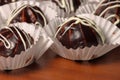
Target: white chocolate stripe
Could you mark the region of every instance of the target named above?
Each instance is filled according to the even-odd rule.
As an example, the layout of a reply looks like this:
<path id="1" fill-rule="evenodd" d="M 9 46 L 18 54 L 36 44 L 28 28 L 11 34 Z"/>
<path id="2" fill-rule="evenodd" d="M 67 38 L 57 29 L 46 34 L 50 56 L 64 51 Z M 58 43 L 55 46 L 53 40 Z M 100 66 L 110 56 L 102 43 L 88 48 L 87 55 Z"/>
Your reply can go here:
<path id="1" fill-rule="evenodd" d="M 11 28 L 15 28 L 14 29 L 17 33 L 22 41 L 23 44 L 26 51 L 26 45 L 24 39 L 23 40 L 21 33 L 16 29 L 18 28 L 13 27 Z M 18 36 L 13 32 L 15 31 L 11 31 L 13 30 L 9 27 L 6 29 L 8 29 L 14 34 L 16 35 L 14 36 Z M 22 30 L 22 32 L 23 32 L 23 31 Z M 18 38 L 17 37 L 17 39 L 18 39 Z"/>
<path id="2" fill-rule="evenodd" d="M 27 5 L 28 4 L 24 5 L 23 5 L 19 7 L 12 11 L 11 15 L 13 15 L 25 8 Z"/>
<path id="3" fill-rule="evenodd" d="M 19 36 L 23 43 L 25 50 L 27 49 L 26 44 L 20 32 L 14 27 L 14 28 L 17 32 Z M 22 32 L 23 32 L 23 31 L 22 30 Z"/>
<path id="4" fill-rule="evenodd" d="M 9 30 L 14 34 L 14 32 L 11 28 L 7 27 L 5 28 Z M 15 38 L 19 38 L 16 36 L 15 34 Z"/>
<path id="5" fill-rule="evenodd" d="M 0 41 L 2 41 L 6 48 L 9 49 L 10 48 L 10 44 L 8 40 L 2 35 L 0 33 L 0 37 L 2 37 L 3 39 L 0 38 Z M 8 45 L 7 46 L 7 44 L 8 44 Z"/>
<path id="6" fill-rule="evenodd" d="M 99 16 L 102 16 L 104 13 L 110 9 L 117 8 L 115 7 L 120 7 L 120 5 L 113 5 L 115 6 L 111 6 L 105 9 Z"/>
<path id="7" fill-rule="evenodd" d="M 42 17 L 44 21 L 44 25 L 45 27 L 47 23 L 45 18 L 43 14 L 38 10 L 35 9 L 31 7 L 31 9 L 40 14 Z"/>
<path id="8" fill-rule="evenodd" d="M 27 35 L 27 33 L 24 32 L 22 29 L 21 31 L 27 40 L 28 43 L 28 46 L 31 46 L 32 44 L 31 44 L 29 39 L 30 36 Z M 13 28 L 15 28 L 16 31 L 18 31 L 20 33 L 18 34 L 20 37 L 24 45 L 25 49 L 27 49 L 26 44 L 25 44 L 25 40 L 22 37 L 21 33 L 18 30 L 15 26 Z M 19 35 L 20 34 L 20 35 Z"/>
<path id="9" fill-rule="evenodd" d="M 56 2 L 61 8 L 65 9 L 65 11 L 69 13 L 74 11 L 74 9 L 73 0 L 64 0 L 58 1 L 60 0 L 55 0 L 53 1 L 57 1 Z"/>
<path id="10" fill-rule="evenodd" d="M 62 1 L 56 0 L 55 0 L 61 8 L 65 8 L 66 6 L 65 0 L 60 0 Z"/>
<path id="11" fill-rule="evenodd" d="M 106 6 L 116 3 L 116 4 L 120 4 L 120 1 L 110 1 L 112 2 L 103 3 L 99 6 Z"/>
<path id="12" fill-rule="evenodd" d="M 68 0 L 64 0 L 58 1 L 60 0 L 55 0 L 58 5 L 62 8 L 66 10 L 64 11 L 68 11 L 69 10 L 68 6 L 69 7 L 68 5 L 70 4 L 66 1 Z"/>
<path id="13" fill-rule="evenodd" d="M 78 17 L 80 18 L 76 17 L 73 17 L 69 18 L 66 22 L 65 20 L 64 24 L 60 25 L 60 27 L 57 31 L 54 37 L 56 37 L 59 32 L 62 28 L 62 26 L 66 24 L 68 22 L 74 20 L 76 20 L 74 24 L 76 24 L 80 23 L 84 25 L 88 26 L 94 29 L 99 35 L 100 36 L 103 43 L 104 45 L 105 39 L 106 38 L 104 38 L 102 33 L 101 33 L 99 28 L 96 27 L 94 22 L 91 20 L 85 17 Z M 68 27 L 67 31 L 70 27 L 71 27 L 72 26 Z M 88 22 L 86 24 L 86 21 L 90 21 Z M 63 35 L 64 35 L 66 31 L 65 31 Z M 84 19 L 84 20 L 83 21 L 83 19 Z M 85 19 L 86 19 L 86 20 L 85 21 Z"/>
<path id="14" fill-rule="evenodd" d="M 110 18 L 118 16 L 115 14 L 113 14 L 107 17 L 106 18 L 106 19 L 110 19 Z"/>
<path id="15" fill-rule="evenodd" d="M 105 19 L 109 19 L 108 20 L 113 17 L 117 19 L 116 20 L 114 23 L 116 26 L 120 21 L 120 19 L 118 15 L 114 14 L 109 16 Z"/>
<path id="16" fill-rule="evenodd" d="M 0 34 L 0 37 L 2 37 L 3 39 L 0 38 L 0 41 L 2 41 L 7 49 L 10 49 L 12 47 L 9 41 L 4 36 Z M 17 33 L 22 41 L 22 43 L 23 43 L 25 50 L 25 51 L 27 47 L 26 46 L 25 42 L 20 32 L 17 30 L 17 28 L 13 27 L 12 28 L 14 28 L 14 29 Z M 18 40 L 17 36 L 15 33 L 10 27 L 5 28 L 12 32 L 12 34 L 14 34 L 14 35 Z M 28 39 L 25 33 L 22 31 L 22 32 L 26 37 Z M 29 40 L 28 41 L 29 42 Z M 7 42 L 5 43 L 5 42 Z M 6 44 L 6 43 L 8 43 Z M 7 45 L 8 44 L 8 45 Z"/>
<path id="17" fill-rule="evenodd" d="M 11 16 L 9 17 L 6 24 L 9 25 L 12 19 L 19 14 L 20 11 L 24 9 L 27 5 L 22 5 L 22 6 L 12 12 Z"/>
<path id="18" fill-rule="evenodd" d="M 27 5 L 23 5 L 17 9 L 13 11 L 13 12 L 10 17 L 9 17 L 7 21 L 7 25 L 9 25 L 12 19 L 18 15 L 22 10 L 28 6 L 29 7 L 33 10 L 41 15 L 44 21 L 44 26 L 47 24 L 46 19 L 42 13 L 40 11 L 33 8 L 29 5 L 25 4 Z"/>
<path id="19" fill-rule="evenodd" d="M 70 6 L 71 4 L 70 9 L 72 11 L 74 11 L 74 9 L 73 5 L 74 7 L 73 2 L 72 0 L 68 0 L 70 1 Z"/>
<path id="20" fill-rule="evenodd" d="M 31 44 L 28 37 L 24 31 L 22 31 L 27 40 L 28 44 L 29 47 Z"/>

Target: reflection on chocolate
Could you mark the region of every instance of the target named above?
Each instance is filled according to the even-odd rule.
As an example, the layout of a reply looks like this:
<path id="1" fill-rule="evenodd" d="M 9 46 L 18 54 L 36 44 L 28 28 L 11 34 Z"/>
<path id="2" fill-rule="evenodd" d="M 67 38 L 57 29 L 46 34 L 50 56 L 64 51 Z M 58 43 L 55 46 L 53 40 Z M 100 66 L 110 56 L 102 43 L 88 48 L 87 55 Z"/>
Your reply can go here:
<path id="1" fill-rule="evenodd" d="M 11 56 L 9 57 L 13 57 L 17 54 L 20 54 L 22 50 L 23 51 L 24 51 L 29 48 L 30 48 L 30 47 L 34 42 L 33 38 L 28 34 L 16 27 L 6 27 L 8 28 L 4 28 L 0 30 L 0 56 L 8 57 Z"/>
<path id="2" fill-rule="evenodd" d="M 57 4 L 60 8 L 65 10 L 65 12 L 75 12 L 81 4 L 80 0 L 52 0 L 53 2 Z"/>
<path id="3" fill-rule="evenodd" d="M 13 11 L 7 22 L 7 24 L 13 23 L 20 22 L 35 23 L 33 24 L 39 23 L 43 26 L 45 26 L 47 22 L 47 21 L 43 13 L 40 8 L 36 6 L 24 5 L 19 8 Z"/>
<path id="4" fill-rule="evenodd" d="M 0 6 L 6 4 L 17 1 L 19 0 L 0 0 Z"/>
<path id="5" fill-rule="evenodd" d="M 120 28 L 120 0 L 104 0 L 104 1 L 100 3 L 100 4 L 96 10 L 94 14 L 105 18 L 109 20 Z"/>
<path id="6" fill-rule="evenodd" d="M 62 44 L 63 45 L 67 48 L 69 48 L 67 49 L 71 48 L 75 49 L 79 47 L 82 48 L 87 47 L 91 47 L 92 45 L 97 46 L 100 42 L 100 44 L 102 43 L 103 45 L 104 41 L 104 37 L 101 33 L 98 27 L 95 26 L 95 23 L 90 20 L 86 18 L 78 17 L 72 17 L 70 18 L 61 25 L 58 27 L 55 37 L 57 37 L 57 38 Z"/>

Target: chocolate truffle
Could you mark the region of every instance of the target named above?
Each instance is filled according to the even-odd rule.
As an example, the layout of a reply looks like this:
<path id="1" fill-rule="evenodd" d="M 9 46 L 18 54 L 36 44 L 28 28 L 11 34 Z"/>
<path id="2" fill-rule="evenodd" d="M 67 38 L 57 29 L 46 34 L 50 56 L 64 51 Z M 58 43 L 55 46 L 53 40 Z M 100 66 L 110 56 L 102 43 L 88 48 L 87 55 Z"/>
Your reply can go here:
<path id="1" fill-rule="evenodd" d="M 6 28 L 2 28 L 0 31 L 0 56 L 9 57 L 13 57 L 17 54 L 20 54 L 22 52 L 20 51 L 25 51 L 27 49 L 31 47 L 31 46 L 34 42 L 33 38 L 28 34 L 22 30 L 16 27 L 4 27 Z"/>
<path id="2" fill-rule="evenodd" d="M 6 4 L 11 3 L 19 0 L 0 0 L 0 6 Z"/>
<path id="3" fill-rule="evenodd" d="M 75 12 L 81 4 L 80 0 L 52 0 L 55 4 L 56 2 L 56 6 L 57 4 L 62 10 L 63 8 L 65 12 L 71 12 L 69 13 L 74 12 Z"/>
<path id="4" fill-rule="evenodd" d="M 100 16 L 109 20 L 120 28 L 120 0 L 105 0 L 101 2 L 96 10 L 95 10 L 94 14 Z"/>
<path id="5" fill-rule="evenodd" d="M 45 16 L 39 7 L 35 6 L 26 5 L 22 5 L 22 6 L 13 11 L 7 22 L 8 26 L 10 23 L 23 22 L 32 23 L 36 24 L 39 23 L 43 26 L 45 26 L 47 22 L 47 20 Z"/>
<path id="6" fill-rule="evenodd" d="M 69 49 L 70 48 L 77 49 L 78 47 L 82 48 L 86 47 L 97 46 L 99 44 L 103 44 L 104 42 L 104 35 L 103 37 L 102 33 L 98 27 L 96 27 L 95 23 L 91 20 L 87 18 L 81 17 L 72 17 L 70 18 L 61 25 L 59 26 L 56 32 L 55 37 L 57 37 L 57 38 L 61 43 L 62 45 Z"/>

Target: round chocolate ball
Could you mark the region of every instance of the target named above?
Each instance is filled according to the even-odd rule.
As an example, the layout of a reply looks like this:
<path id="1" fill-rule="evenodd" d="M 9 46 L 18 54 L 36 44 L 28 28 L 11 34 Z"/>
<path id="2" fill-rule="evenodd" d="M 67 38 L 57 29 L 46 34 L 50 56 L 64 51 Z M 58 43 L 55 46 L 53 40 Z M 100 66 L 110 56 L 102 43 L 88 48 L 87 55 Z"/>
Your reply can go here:
<path id="1" fill-rule="evenodd" d="M 22 30 L 16 27 L 4 27 L 6 28 L 2 28 L 0 31 L 0 56 L 8 57 L 11 56 L 9 57 L 13 57 L 17 54 L 20 54 L 22 52 L 20 51 L 25 51 L 27 49 L 31 47 L 31 46 L 34 42 L 33 38 L 28 34 Z"/>
<path id="2" fill-rule="evenodd" d="M 55 35 L 59 41 L 60 41 L 62 45 L 69 49 L 71 48 L 76 49 L 79 47 L 82 48 L 86 47 L 97 46 L 99 43 L 102 44 L 104 43 L 104 37 L 100 31 L 101 30 L 97 27 L 96 27 L 95 23 L 91 20 L 86 18 L 78 17 L 72 17 L 70 18 L 61 25 L 59 26 L 56 32 L 56 35 Z"/>
<path id="3" fill-rule="evenodd" d="M 120 28 L 120 0 L 103 0 L 99 5 L 97 9 L 95 10 L 94 14 L 102 17 L 105 18 L 110 21 L 116 25 L 117 25 L 118 28 Z"/>
<path id="4" fill-rule="evenodd" d="M 42 25 L 43 26 L 45 26 L 47 22 L 47 20 L 44 14 L 40 8 L 36 6 L 24 5 L 21 6 L 13 11 L 10 17 L 8 18 L 7 23 L 7 24 L 19 22 L 24 22 L 38 24 L 38 23 Z"/>
<path id="5" fill-rule="evenodd" d="M 0 6 L 4 5 L 5 4 L 11 3 L 19 0 L 0 0 Z"/>

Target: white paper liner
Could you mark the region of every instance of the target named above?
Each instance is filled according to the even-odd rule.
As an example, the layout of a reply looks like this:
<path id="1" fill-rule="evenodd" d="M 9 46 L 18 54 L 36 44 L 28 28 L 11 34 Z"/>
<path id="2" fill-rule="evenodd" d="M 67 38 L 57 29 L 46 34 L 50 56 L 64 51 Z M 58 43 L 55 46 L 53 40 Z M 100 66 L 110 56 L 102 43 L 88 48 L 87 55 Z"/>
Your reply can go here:
<path id="1" fill-rule="evenodd" d="M 88 5 L 89 3 L 93 4 L 96 3 L 94 4 L 98 4 L 102 1 L 100 0 L 87 0 Z"/>
<path id="2" fill-rule="evenodd" d="M 72 12 L 68 9 L 68 11 L 64 11 L 64 9 L 62 9 L 57 5 L 55 3 L 49 0 L 46 1 L 42 1 L 40 2 L 41 5 L 40 5 L 41 9 L 44 11 L 45 11 L 46 15 L 49 16 L 49 18 L 54 16 L 54 18 L 49 19 L 51 20 L 57 17 L 70 17 L 72 16 L 75 15 L 75 12 Z M 80 7 L 89 3 L 88 0 L 80 0 L 81 3 Z M 70 1 L 68 0 L 68 1 Z M 54 16 L 54 15 L 56 15 Z M 55 16 L 57 16 L 55 17 Z M 70 5 L 69 5 L 70 6 Z"/>
<path id="3" fill-rule="evenodd" d="M 91 48 L 86 47 L 82 49 L 81 48 L 73 49 L 68 49 L 63 46 L 62 45 L 56 38 L 53 38 L 53 37 L 55 34 L 57 27 L 58 26 L 63 22 L 64 22 L 65 19 L 58 18 L 56 19 L 52 22 L 48 24 L 45 28 L 46 32 L 50 35 L 48 36 L 51 36 L 54 41 L 54 45 L 52 45 L 51 49 L 56 53 L 61 56 L 68 59 L 73 60 L 90 60 L 101 56 L 105 54 L 118 46 L 119 45 L 116 45 L 120 43 L 116 41 L 116 37 L 118 41 L 119 40 L 119 36 L 117 36 L 119 32 L 118 30 L 115 34 L 114 31 L 116 31 L 118 28 L 110 22 L 100 17 L 88 14 L 83 14 L 85 15 L 81 15 L 87 17 L 95 21 L 97 26 L 100 27 L 100 28 L 103 32 L 106 38 L 106 42 L 107 44 L 95 46 L 89 47 Z M 114 36 L 113 34 L 114 32 Z"/>
<path id="4" fill-rule="evenodd" d="M 34 39 L 34 45 L 33 45 L 28 49 L 26 51 L 22 51 L 20 54 L 16 55 L 13 57 L 6 57 L 0 56 L 0 70 L 12 70 L 21 68 L 29 65 L 30 64 L 36 59 L 40 58 L 41 56 L 51 45 L 53 43 L 50 38 L 47 37 L 47 35 L 45 35 L 43 29 L 41 27 L 37 26 L 33 25 L 35 24 L 20 23 L 16 23 L 12 25 L 15 25 L 26 32 L 30 34 Z"/>
<path id="5" fill-rule="evenodd" d="M 57 17 L 70 17 L 72 16 L 75 15 L 75 12 L 70 12 L 70 10 L 69 10 L 66 12 L 53 2 L 49 0 L 43 1 L 40 2 L 41 5 L 40 5 L 41 9 L 44 11 L 45 11 L 46 15 L 49 16 L 50 19 L 51 20 L 55 18 L 55 16 Z M 81 4 L 79 7 L 84 6 L 84 5 L 91 4 L 93 7 L 95 3 L 95 7 L 100 2 L 100 0 L 80 0 Z M 54 18 L 50 18 L 50 17 L 53 17 L 54 16 Z M 50 13 L 52 13 L 51 15 Z M 71 6 L 69 5 L 69 6 Z M 54 16 L 54 15 L 56 15 Z M 68 0 L 69 1 L 69 0 Z"/>
<path id="6" fill-rule="evenodd" d="M 49 20 L 55 19 L 57 17 L 65 17 L 66 15 L 64 11 L 65 10 L 60 9 L 56 4 L 49 0 L 47 1 L 41 1 L 40 3 L 40 7 L 45 13 L 45 15 L 49 17 Z"/>
<path id="7" fill-rule="evenodd" d="M 91 14 L 95 11 L 96 7 L 98 4 L 93 3 L 95 4 L 89 4 L 91 3 L 84 5 L 79 7 L 76 12 L 75 15 L 84 14 L 89 14 L 87 13 Z"/>

